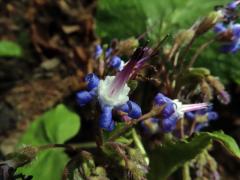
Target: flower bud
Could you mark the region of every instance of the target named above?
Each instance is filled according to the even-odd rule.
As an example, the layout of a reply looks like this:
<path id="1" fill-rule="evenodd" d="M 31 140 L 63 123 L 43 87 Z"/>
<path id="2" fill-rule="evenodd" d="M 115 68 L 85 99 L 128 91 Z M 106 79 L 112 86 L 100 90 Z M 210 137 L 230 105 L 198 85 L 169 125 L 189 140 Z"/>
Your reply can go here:
<path id="1" fill-rule="evenodd" d="M 223 19 L 223 14 L 221 10 L 217 11 L 214 11 L 210 13 L 209 14 L 209 15 L 200 21 L 196 28 L 196 35 L 198 35 L 198 36 L 203 34 L 213 27 L 222 17 Z"/>
<path id="2" fill-rule="evenodd" d="M 123 55 L 130 56 L 136 47 L 137 48 L 139 45 L 139 43 L 137 39 L 134 38 L 130 38 L 119 42 L 117 49 L 118 47 L 118 54 Z"/>
<path id="3" fill-rule="evenodd" d="M 85 78 L 85 82 L 86 80 L 88 90 L 92 90 L 92 89 L 97 87 L 99 83 L 100 80 L 99 79 L 94 73 L 90 73 L 92 74 L 88 74 Z"/>
<path id="4" fill-rule="evenodd" d="M 83 106 L 90 102 L 93 98 L 93 96 L 87 91 L 81 91 L 77 93 L 76 96 L 76 100 L 79 106 Z"/>
<path id="5" fill-rule="evenodd" d="M 190 42 L 193 38 L 195 35 L 195 31 L 191 28 L 189 29 L 180 31 L 176 36 L 175 41 L 175 43 L 179 45 L 184 46 Z"/>

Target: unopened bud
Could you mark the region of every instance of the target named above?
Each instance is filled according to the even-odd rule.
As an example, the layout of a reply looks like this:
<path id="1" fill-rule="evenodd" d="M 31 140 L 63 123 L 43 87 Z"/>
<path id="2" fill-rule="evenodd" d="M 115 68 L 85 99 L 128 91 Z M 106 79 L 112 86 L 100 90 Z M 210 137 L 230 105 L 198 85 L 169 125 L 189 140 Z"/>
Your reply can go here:
<path id="1" fill-rule="evenodd" d="M 200 35 L 203 34 L 212 28 L 213 28 L 214 25 L 222 18 L 223 18 L 223 14 L 221 10 L 217 11 L 214 11 L 210 13 L 209 14 L 209 15 L 201 20 L 196 28 L 196 35 Z"/>
<path id="2" fill-rule="evenodd" d="M 201 93 L 203 94 L 204 101 L 209 101 L 213 98 L 212 94 L 212 90 L 209 85 L 204 79 L 200 84 Z"/>
<path id="3" fill-rule="evenodd" d="M 131 38 L 124 40 L 120 41 L 117 47 L 118 51 L 119 56 L 120 55 L 124 55 L 129 56 L 133 53 L 134 49 L 138 47 L 139 45 L 139 43 L 137 39 L 133 38 Z"/>
<path id="4" fill-rule="evenodd" d="M 195 32 L 191 27 L 190 29 L 179 31 L 181 32 L 177 33 L 175 40 L 176 44 L 181 45 L 179 46 L 184 46 L 190 42 L 193 38 L 195 34 Z"/>
<path id="5" fill-rule="evenodd" d="M 211 86 L 216 92 L 218 94 L 217 97 L 220 101 L 221 103 L 225 104 L 229 104 L 231 99 L 229 94 L 225 91 L 225 87 L 224 86 L 220 81 L 218 78 L 211 76 L 207 76 L 207 78 L 206 79 Z"/>

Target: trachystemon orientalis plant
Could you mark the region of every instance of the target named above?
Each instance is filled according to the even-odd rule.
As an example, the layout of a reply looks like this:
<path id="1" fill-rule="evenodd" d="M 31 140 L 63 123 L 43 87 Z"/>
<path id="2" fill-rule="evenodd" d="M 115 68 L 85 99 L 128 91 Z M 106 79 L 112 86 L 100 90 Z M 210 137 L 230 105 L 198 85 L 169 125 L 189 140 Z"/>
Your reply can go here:
<path id="1" fill-rule="evenodd" d="M 217 99 L 226 106 L 230 101 L 230 96 L 218 77 L 213 76 L 208 69 L 200 67 L 192 67 L 200 54 L 213 43 L 217 43 L 222 53 L 236 53 L 240 48 L 240 24 L 237 23 L 238 17 L 237 9 L 240 1 L 234 1 L 225 6 L 218 6 L 206 16 L 194 22 L 192 26 L 175 33 L 170 41 L 171 35 L 167 35 L 157 44 L 146 42 L 141 38 L 130 38 L 122 41 L 114 40 L 108 45 L 98 41 L 92 51 L 92 64 L 94 71 L 84 76 L 85 88 L 76 93 L 76 101 L 80 109 L 89 112 L 85 119 L 93 122 L 95 131 L 90 133 L 94 134 L 96 143 L 94 150 L 82 147 L 77 155 L 73 157 L 67 165 L 63 174 L 63 179 L 74 179 L 78 177 L 82 179 L 165 179 L 170 176 L 178 169 L 182 170 L 182 179 L 220 179 L 217 163 L 209 152 L 211 149 L 213 140 L 220 141 L 235 157 L 240 158 L 240 151 L 234 140 L 222 132 L 204 132 L 205 128 L 213 121 L 217 120 L 219 115 L 214 109 L 213 99 Z M 39 150 L 57 147 L 64 147 L 70 151 L 77 150 L 67 145 L 51 145 L 43 147 L 26 148 L 18 152 L 18 158 L 11 158 L 1 163 L 5 173 L 10 168 L 15 169 L 32 161 Z M 208 32 L 212 34 L 211 38 L 199 47 L 192 49 L 196 40 Z"/>

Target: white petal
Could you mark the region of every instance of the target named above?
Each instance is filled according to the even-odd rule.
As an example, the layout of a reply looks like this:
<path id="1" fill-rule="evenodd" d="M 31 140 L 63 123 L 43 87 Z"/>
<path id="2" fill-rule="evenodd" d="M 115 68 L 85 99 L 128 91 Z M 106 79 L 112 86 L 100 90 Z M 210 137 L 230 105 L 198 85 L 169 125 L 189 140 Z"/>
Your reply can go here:
<path id="1" fill-rule="evenodd" d="M 124 104 L 129 100 L 128 94 L 130 90 L 126 83 L 122 90 L 114 96 L 111 96 L 110 92 L 112 83 L 114 81 L 115 77 L 116 76 L 106 76 L 105 80 L 100 80 L 100 82 L 98 88 L 98 98 L 100 102 L 101 106 L 105 106 L 106 105 L 114 107 L 123 105 Z"/>

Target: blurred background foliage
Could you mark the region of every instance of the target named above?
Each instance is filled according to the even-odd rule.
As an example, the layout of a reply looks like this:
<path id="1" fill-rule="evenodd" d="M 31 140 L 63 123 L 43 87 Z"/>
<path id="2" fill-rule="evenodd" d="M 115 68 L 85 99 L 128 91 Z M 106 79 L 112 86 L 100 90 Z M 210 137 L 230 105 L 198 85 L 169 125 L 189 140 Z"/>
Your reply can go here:
<path id="1" fill-rule="evenodd" d="M 166 1 L 162 0 L 117 0 L 100 0 L 98 6 L 96 19 L 97 21 L 97 33 L 102 38 L 104 43 L 108 43 L 111 39 L 116 38 L 122 39 L 134 36 L 136 38 L 148 30 L 147 38 L 152 43 L 156 42 L 163 38 L 167 34 L 173 35 L 182 29 L 186 29 L 190 27 L 199 19 L 205 16 L 214 9 L 215 5 L 225 5 L 231 1 L 225 0 L 181 0 L 170 0 Z M 215 43 L 205 50 L 200 56 L 195 66 L 201 66 L 209 68 L 212 74 L 220 77 L 222 81 L 226 84 L 233 82 L 240 84 L 240 61 L 238 60 L 239 54 L 224 54 L 220 53 L 217 43 Z M 209 32 L 201 38 L 196 41 L 193 47 L 193 51 L 207 40 L 213 36 L 213 32 Z"/>

